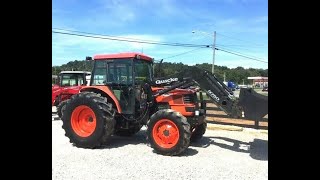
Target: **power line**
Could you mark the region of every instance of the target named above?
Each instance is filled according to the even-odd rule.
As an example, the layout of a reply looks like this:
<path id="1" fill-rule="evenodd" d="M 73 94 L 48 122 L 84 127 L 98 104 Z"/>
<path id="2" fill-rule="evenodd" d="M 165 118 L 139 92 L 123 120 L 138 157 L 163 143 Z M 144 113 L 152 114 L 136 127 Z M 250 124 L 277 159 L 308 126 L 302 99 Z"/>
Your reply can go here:
<path id="1" fill-rule="evenodd" d="M 155 42 L 160 43 L 162 42 L 151 40 L 142 40 L 134 38 L 125 37 L 115 36 L 107 35 L 103 34 L 91 33 L 80 31 L 70 30 L 58 28 L 51 28 L 53 29 L 65 31 L 72 32 L 73 32 L 89 35 L 94 35 L 101 36 L 110 37 L 124 39 L 134 40 L 138 41 L 142 41 Z"/>
<path id="2" fill-rule="evenodd" d="M 265 61 L 258 59 L 249 57 L 245 55 L 239 54 L 234 52 L 228 51 L 224 49 L 215 48 L 217 49 L 215 50 L 219 50 L 229 53 L 239 56 L 251 59 L 256 61 L 265 62 L 263 63 L 267 63 L 269 62 Z M 197 48 L 189 51 L 186 51 L 186 52 L 171 56 L 165 58 L 161 58 L 163 59 L 161 60 L 166 59 L 182 55 L 189 53 L 193 51 L 195 51 L 201 49 L 202 47 L 201 48 Z M 159 60 L 155 60 L 155 61 L 159 61 L 162 59 L 157 59 Z"/>
<path id="3" fill-rule="evenodd" d="M 71 33 L 65 32 L 51 31 L 54 33 L 60 34 L 77 36 L 84 37 L 100 39 L 114 40 L 117 41 L 132 42 L 149 44 L 162 45 L 171 46 L 190 47 L 199 47 L 196 49 L 172 56 L 164 58 L 162 59 L 166 59 L 174 57 L 181 55 L 197 50 L 201 48 L 208 48 L 211 46 L 212 48 L 212 45 L 202 45 L 190 44 L 174 43 L 170 43 L 151 41 L 142 40 L 126 38 L 119 39 L 119 37 L 112 36 L 106 37 L 100 37 L 88 35 Z M 264 61 L 254 58 L 248 57 L 248 56 L 237 53 L 236 53 L 221 49 L 222 48 L 216 48 L 216 50 L 219 50 L 236 55 L 250 59 L 266 63 L 268 62 Z M 100 36 L 109 36 L 107 35 L 98 35 Z M 88 34 L 92 34 L 94 33 L 86 33 Z M 57 28 L 52 28 L 55 29 L 59 29 Z M 68 30 L 63 30 L 66 31 L 70 31 Z M 58 30 L 62 30 L 64 29 L 60 29 Z M 99 34 L 94 34 L 96 35 L 97 35 Z M 76 31 L 79 32 L 81 31 Z M 80 32 L 83 33 L 85 32 Z"/>
<path id="4" fill-rule="evenodd" d="M 111 36 L 107 37 L 100 37 L 88 35 L 83 34 L 79 34 L 64 32 L 53 31 L 55 30 L 51 31 L 54 33 L 61 34 L 77 36 L 93 38 L 100 39 L 104 39 L 120 41 L 129 42 L 143 43 L 148 44 L 164 45 L 171 46 L 189 47 L 199 47 L 206 48 L 211 47 L 208 45 L 202 45 L 192 44 L 174 43 L 159 42 L 155 42 L 144 40 L 132 39 L 128 38 L 114 37 Z M 105 36 L 103 35 L 98 35 L 101 36 Z M 89 32 L 88 34 L 90 34 Z"/>
<path id="5" fill-rule="evenodd" d="M 240 39 L 229 36 L 219 33 L 216 34 L 218 34 L 229 38 L 241 41 L 249 43 L 255 44 L 259 46 L 264 46 L 266 45 L 257 44 L 250 41 Z"/>
<path id="6" fill-rule="evenodd" d="M 232 52 L 226 50 L 220 49 L 217 48 L 217 50 L 223 51 L 228 53 L 243 57 L 257 61 L 264 62 L 264 63 L 268 63 L 269 62 L 265 61 L 253 58 L 243 55 Z"/>
<path id="7" fill-rule="evenodd" d="M 249 57 L 257 59 L 265 60 L 264 59 L 254 56 L 245 54 L 232 50 L 226 48 L 222 48 L 225 50 L 230 51 L 234 53 L 235 53 Z"/>
<path id="8" fill-rule="evenodd" d="M 250 49 L 242 47 L 233 47 L 233 49 L 239 49 L 243 50 L 252 51 Z M 217 46 L 222 47 L 226 48 L 225 47 L 229 48 L 229 46 L 225 45 L 220 45 L 222 44 L 218 45 L 217 43 Z"/>
<path id="9" fill-rule="evenodd" d="M 262 48 L 257 46 L 251 45 L 247 45 L 235 44 L 215 44 L 219 46 L 220 45 L 220 46 L 224 46 L 228 47 L 229 46 L 243 48 L 241 47 L 255 48 Z"/>
<path id="10" fill-rule="evenodd" d="M 227 46 L 225 45 L 219 45 L 215 43 L 216 38 L 215 35 L 216 34 L 219 34 L 223 36 L 229 37 L 229 36 L 224 35 L 219 33 L 216 33 L 216 31 L 214 31 L 214 40 L 213 45 L 210 46 L 213 48 L 214 48 L 213 51 L 213 64 L 212 68 L 214 68 L 214 60 L 215 54 L 214 56 L 215 50 L 220 50 L 216 48 L 216 46 L 220 47 L 221 46 Z M 255 58 L 248 57 L 247 55 L 243 55 L 239 53 L 231 52 L 232 51 L 222 50 L 225 52 L 229 53 L 243 57 L 248 58 L 254 60 L 260 61 L 265 63 L 267 63 L 266 61 L 260 60 L 257 57 Z M 212 72 L 214 72 L 214 69 L 212 69 Z M 238 40 L 242 41 L 243 40 L 237 39 Z M 208 33 L 204 32 L 202 33 L 206 33 L 206 34 Z M 234 39 L 235 39 L 237 38 L 232 38 Z M 202 32 L 201 30 L 200 32 Z M 230 37 L 231 38 L 233 37 Z"/>
<path id="11" fill-rule="evenodd" d="M 199 47 L 201 48 L 198 48 L 188 51 L 182 53 L 167 57 L 161 59 L 164 60 L 162 59 L 167 59 L 178 56 L 182 55 L 195 51 L 203 48 L 204 47 Z M 156 61 L 162 60 L 160 59 Z"/>

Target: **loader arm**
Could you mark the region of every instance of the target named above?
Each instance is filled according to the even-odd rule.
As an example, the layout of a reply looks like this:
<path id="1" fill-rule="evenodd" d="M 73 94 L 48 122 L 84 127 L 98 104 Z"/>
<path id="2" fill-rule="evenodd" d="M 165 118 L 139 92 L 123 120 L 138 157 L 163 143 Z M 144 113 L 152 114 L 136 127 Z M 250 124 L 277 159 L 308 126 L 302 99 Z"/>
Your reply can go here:
<path id="1" fill-rule="evenodd" d="M 195 84 L 199 86 L 207 95 L 212 101 L 218 107 L 222 110 L 229 116 L 233 118 L 240 118 L 249 119 L 257 121 L 261 120 L 264 116 L 268 114 L 268 97 L 257 93 L 253 89 L 249 88 L 241 88 L 239 98 L 235 97 L 232 91 L 212 73 L 194 66 L 191 67 L 189 66 L 188 70 L 184 72 L 179 73 L 175 79 L 171 77 L 166 79 L 162 78 L 155 81 L 154 86 L 168 84 L 172 86 L 159 92 L 153 96 L 158 96 L 176 88 L 187 88 Z"/>

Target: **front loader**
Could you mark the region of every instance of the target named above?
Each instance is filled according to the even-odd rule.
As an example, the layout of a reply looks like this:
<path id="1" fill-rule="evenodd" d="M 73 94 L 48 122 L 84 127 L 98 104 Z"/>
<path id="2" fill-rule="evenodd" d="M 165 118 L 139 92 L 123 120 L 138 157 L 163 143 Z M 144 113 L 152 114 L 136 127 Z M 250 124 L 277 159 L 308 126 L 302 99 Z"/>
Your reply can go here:
<path id="1" fill-rule="evenodd" d="M 93 57 L 94 65 L 90 82 L 90 86 L 83 87 L 78 94 L 72 96 L 65 106 L 65 110 L 62 116 L 63 126 L 66 135 L 75 146 L 83 148 L 95 148 L 107 143 L 112 135 L 127 136 L 133 135 L 139 131 L 143 125 L 147 125 L 147 141 L 157 153 L 165 155 L 177 155 L 183 152 L 189 145 L 191 141 L 199 140 L 205 132 L 207 124 L 205 119 L 206 111 L 206 103 L 202 98 L 202 94 L 190 86 L 195 85 L 199 86 L 215 103 L 229 115 L 241 118 L 259 118 L 263 114 L 267 114 L 267 106 L 262 110 L 254 106 L 254 110 L 250 105 L 250 101 L 255 101 L 261 104 L 266 104 L 267 100 L 260 97 L 248 90 L 245 95 L 239 95 L 248 98 L 252 98 L 249 101 L 241 100 L 240 101 L 233 96 L 232 92 L 217 80 L 214 75 L 199 69 L 190 69 L 191 72 L 202 75 L 204 77 L 190 77 L 190 72 L 183 72 L 181 77 L 173 77 L 165 79 L 153 79 L 153 59 L 141 53 L 120 53 L 118 54 L 97 55 Z M 264 112 L 256 113 L 255 110 Z"/>

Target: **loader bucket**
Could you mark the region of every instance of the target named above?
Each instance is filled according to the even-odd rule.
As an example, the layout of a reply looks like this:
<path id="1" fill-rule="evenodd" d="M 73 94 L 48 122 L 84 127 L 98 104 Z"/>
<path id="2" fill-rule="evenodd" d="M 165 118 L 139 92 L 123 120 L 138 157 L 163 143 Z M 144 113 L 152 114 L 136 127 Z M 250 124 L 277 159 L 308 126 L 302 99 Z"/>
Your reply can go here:
<path id="1" fill-rule="evenodd" d="M 244 117 L 245 119 L 249 119 L 257 121 L 262 120 L 264 116 L 268 114 L 268 96 L 265 96 L 258 93 L 252 89 L 250 88 L 241 88 L 240 91 L 238 105 L 241 107 L 244 112 Z"/>

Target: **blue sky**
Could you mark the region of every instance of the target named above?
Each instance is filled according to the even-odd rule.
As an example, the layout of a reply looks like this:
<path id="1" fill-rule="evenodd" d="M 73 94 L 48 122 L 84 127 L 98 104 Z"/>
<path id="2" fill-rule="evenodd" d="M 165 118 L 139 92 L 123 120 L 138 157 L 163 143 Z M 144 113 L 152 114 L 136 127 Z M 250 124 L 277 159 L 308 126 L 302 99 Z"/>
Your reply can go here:
<path id="1" fill-rule="evenodd" d="M 238 53 L 268 62 L 268 0 L 92 0 L 88 1 L 78 0 L 52 0 L 52 27 L 69 30 L 147 40 L 166 42 L 194 44 L 213 44 L 213 32 L 216 31 L 216 44 L 218 48 Z M 124 52 L 142 52 L 156 59 L 160 59 L 164 58 L 164 62 L 180 62 L 191 65 L 198 63 L 212 63 L 212 48 L 202 48 L 183 55 L 165 59 L 172 56 L 196 49 L 195 47 L 180 47 L 124 42 L 65 35 L 52 33 L 52 65 L 61 65 L 73 60 L 81 60 L 88 56 L 93 56 L 97 54 L 102 54 Z M 237 66 L 268 69 L 268 63 L 256 61 L 220 51 L 215 51 L 215 64 L 234 68 Z"/>

